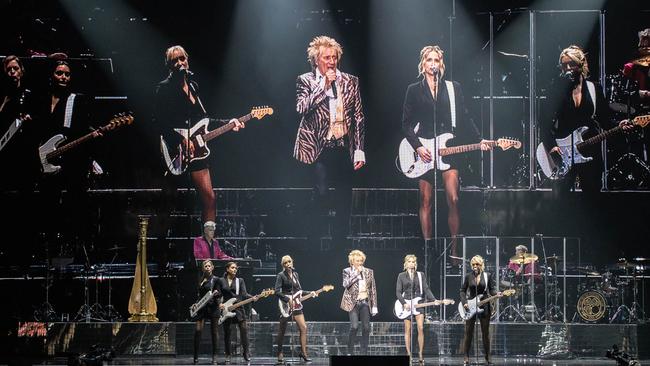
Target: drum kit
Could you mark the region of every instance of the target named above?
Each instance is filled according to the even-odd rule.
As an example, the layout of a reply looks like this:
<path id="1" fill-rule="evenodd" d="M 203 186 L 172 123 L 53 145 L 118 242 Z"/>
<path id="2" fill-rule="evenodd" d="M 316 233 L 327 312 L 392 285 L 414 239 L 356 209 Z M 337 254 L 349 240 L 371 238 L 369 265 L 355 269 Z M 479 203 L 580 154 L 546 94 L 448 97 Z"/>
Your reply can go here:
<path id="1" fill-rule="evenodd" d="M 615 323 L 634 323 L 645 319 L 645 315 L 642 307 L 639 302 L 639 288 L 645 279 L 644 275 L 650 264 L 650 258 L 635 257 L 631 259 L 621 258 L 613 265 L 608 267 L 606 271 L 602 274 L 591 269 L 583 268 L 578 269 L 589 279 L 596 279 L 589 281 L 585 281 L 583 286 L 579 289 L 581 293 L 576 304 L 576 313 L 572 320 L 580 320 L 590 323 L 604 322 Z"/>
<path id="2" fill-rule="evenodd" d="M 613 189 L 645 189 L 650 188 L 650 165 L 642 158 L 648 154 L 647 138 L 644 129 L 636 129 L 631 132 L 625 134 L 625 147 L 627 151 L 619 156 L 607 171 L 608 186 Z M 613 119 L 617 121 L 647 113 L 648 106 L 641 103 L 638 98 L 639 87 L 635 81 L 627 79 L 621 73 L 607 76 L 606 85 L 607 100 Z M 611 151 L 620 150 L 623 146 L 615 146 Z"/>
<path id="3" fill-rule="evenodd" d="M 550 267 L 536 265 L 539 259 L 537 255 L 529 253 L 522 253 L 511 257 L 508 262 L 507 266 L 500 269 L 500 289 L 515 289 L 519 296 L 508 299 L 508 305 L 499 313 L 498 318 L 502 320 L 511 321 L 532 321 L 539 317 L 535 300 L 545 293 L 543 286 L 547 276 L 554 278 Z M 551 263 L 547 257 L 547 263 Z M 554 257 L 556 260 L 560 257 Z"/>

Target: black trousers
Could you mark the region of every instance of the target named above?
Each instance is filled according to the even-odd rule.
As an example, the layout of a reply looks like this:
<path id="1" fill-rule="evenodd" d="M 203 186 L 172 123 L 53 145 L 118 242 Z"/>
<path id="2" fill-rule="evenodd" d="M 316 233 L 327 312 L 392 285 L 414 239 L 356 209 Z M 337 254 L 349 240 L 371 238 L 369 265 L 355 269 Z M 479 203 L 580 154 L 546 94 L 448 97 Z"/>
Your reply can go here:
<path id="1" fill-rule="evenodd" d="M 348 148 L 344 146 L 339 147 L 325 148 L 313 165 L 315 181 L 315 198 L 318 216 L 326 215 L 333 206 L 336 213 L 331 232 L 334 247 L 341 247 L 343 246 L 350 231 L 350 218 L 352 195 L 352 179 L 353 167 Z M 334 193 L 330 195 L 329 188 L 334 188 Z M 315 225 L 317 228 L 323 225 Z"/>
<path id="2" fill-rule="evenodd" d="M 232 354 L 231 349 L 231 325 L 235 324 L 238 326 L 240 334 L 240 341 L 242 349 L 243 354 L 249 355 L 249 342 L 247 332 L 247 324 L 246 320 L 238 320 L 236 316 L 225 321 L 223 325 L 224 334 L 225 350 L 226 355 L 229 356 Z"/>
<path id="3" fill-rule="evenodd" d="M 368 354 L 368 349 L 370 330 L 370 308 L 367 300 L 362 302 L 358 302 L 353 309 L 349 312 L 350 326 L 350 331 L 348 345 L 348 354 L 354 354 L 354 346 L 356 342 L 359 325 L 359 321 L 361 321 L 362 327 L 362 337 L 360 343 L 361 354 Z"/>
<path id="4" fill-rule="evenodd" d="M 480 322 L 485 358 L 488 359 L 490 358 L 490 342 L 489 333 L 490 317 L 490 310 L 491 309 L 487 308 L 484 313 L 486 315 L 478 317 Z M 472 343 L 474 332 L 474 328 L 477 316 L 474 316 L 465 322 L 464 336 L 463 349 L 464 355 L 468 357 Z"/>

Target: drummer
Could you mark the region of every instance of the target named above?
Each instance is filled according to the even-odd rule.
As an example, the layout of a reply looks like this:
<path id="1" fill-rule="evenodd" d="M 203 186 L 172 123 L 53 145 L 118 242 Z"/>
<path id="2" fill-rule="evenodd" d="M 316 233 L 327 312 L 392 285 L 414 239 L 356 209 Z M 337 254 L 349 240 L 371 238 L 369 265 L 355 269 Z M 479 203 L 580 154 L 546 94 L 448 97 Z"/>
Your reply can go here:
<path id="1" fill-rule="evenodd" d="M 638 50 L 636 58 L 625 64 L 623 70 L 623 74 L 625 77 L 638 83 L 639 90 L 638 92 L 640 101 L 643 103 L 650 101 L 650 28 L 648 28 L 638 32 L 639 41 L 638 46 Z"/>
<path id="2" fill-rule="evenodd" d="M 523 275 L 526 280 L 521 282 L 528 282 L 528 278 L 534 274 L 535 282 L 539 282 L 541 279 L 541 275 L 535 263 L 538 258 L 536 255 L 528 253 L 528 248 L 524 245 L 519 245 L 515 247 L 515 255 L 509 259 L 508 269 L 514 271 L 515 279 L 521 279 Z"/>

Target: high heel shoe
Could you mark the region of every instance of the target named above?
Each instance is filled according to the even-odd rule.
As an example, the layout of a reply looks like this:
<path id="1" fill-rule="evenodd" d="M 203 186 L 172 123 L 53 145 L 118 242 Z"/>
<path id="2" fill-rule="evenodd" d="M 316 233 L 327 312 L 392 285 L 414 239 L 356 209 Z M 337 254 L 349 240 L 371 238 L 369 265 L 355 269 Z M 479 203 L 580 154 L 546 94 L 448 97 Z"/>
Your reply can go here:
<path id="1" fill-rule="evenodd" d="M 299 354 L 299 358 L 301 358 L 304 362 L 308 363 L 312 362 L 312 359 L 308 358 L 307 356 L 302 353 Z"/>

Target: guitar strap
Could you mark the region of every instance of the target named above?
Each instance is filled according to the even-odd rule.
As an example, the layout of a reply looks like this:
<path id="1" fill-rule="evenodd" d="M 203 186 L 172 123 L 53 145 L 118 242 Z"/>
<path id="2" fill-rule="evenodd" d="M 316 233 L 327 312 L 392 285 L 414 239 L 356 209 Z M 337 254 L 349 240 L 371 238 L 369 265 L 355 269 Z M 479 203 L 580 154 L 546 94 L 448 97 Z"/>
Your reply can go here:
<path id="1" fill-rule="evenodd" d="M 484 294 L 487 294 L 488 290 L 488 281 L 487 274 L 484 270 L 483 275 L 485 283 L 485 287 Z"/>
<path id="2" fill-rule="evenodd" d="M 596 113 L 596 98 L 595 87 L 594 83 L 590 81 L 586 81 L 590 97 L 592 101 L 594 107 L 592 115 L 592 118 L 594 118 Z"/>
<path id="3" fill-rule="evenodd" d="M 455 95 L 453 83 L 452 81 L 445 80 L 445 81 L 447 88 L 450 105 L 451 123 L 453 129 L 455 129 L 456 125 L 456 112 Z"/>
<path id="4" fill-rule="evenodd" d="M 238 297 L 239 294 L 240 278 L 237 277 L 235 283 L 235 293 Z"/>
<path id="5" fill-rule="evenodd" d="M 418 276 L 420 292 L 421 297 L 424 297 L 423 289 L 422 284 L 422 272 L 417 271 Z"/>
<path id="6" fill-rule="evenodd" d="M 74 101 L 76 97 L 76 93 L 72 93 L 68 96 L 65 109 L 64 122 L 63 126 L 67 128 L 71 127 L 72 118 L 72 114 L 74 106 Z"/>

